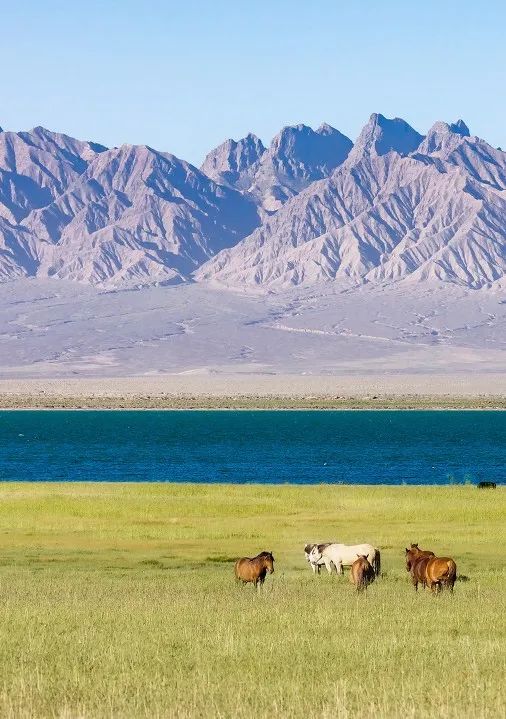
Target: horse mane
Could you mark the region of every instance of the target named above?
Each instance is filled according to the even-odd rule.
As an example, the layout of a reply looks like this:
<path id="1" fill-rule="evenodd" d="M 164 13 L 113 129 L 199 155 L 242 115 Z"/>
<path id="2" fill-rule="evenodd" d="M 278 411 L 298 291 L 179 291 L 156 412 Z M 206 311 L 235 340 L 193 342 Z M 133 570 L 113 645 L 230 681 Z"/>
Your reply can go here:
<path id="1" fill-rule="evenodd" d="M 272 553 L 267 551 L 263 551 L 257 555 L 254 559 L 264 558 L 271 557 L 272 555 Z"/>

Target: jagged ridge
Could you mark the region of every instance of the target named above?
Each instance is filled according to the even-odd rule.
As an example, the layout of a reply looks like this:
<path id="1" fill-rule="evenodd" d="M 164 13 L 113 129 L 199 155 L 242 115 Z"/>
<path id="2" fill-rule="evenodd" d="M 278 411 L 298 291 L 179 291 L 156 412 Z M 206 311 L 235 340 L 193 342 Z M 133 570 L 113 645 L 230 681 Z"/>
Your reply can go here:
<path id="1" fill-rule="evenodd" d="M 506 267 L 506 154 L 471 134 L 463 121 L 435 124 L 424 138 L 404 121 L 373 114 L 355 144 L 327 123 L 314 130 L 304 125 L 283 128 L 267 148 L 252 133 L 239 141 L 229 140 L 208 154 L 200 170 L 177 157 L 145 146 L 125 146 L 110 149 L 40 128 L 18 133 L 0 131 L 0 280 L 29 276 L 52 277 L 113 286 L 135 283 L 206 281 L 234 287 L 282 288 L 324 281 L 341 281 L 352 284 L 439 280 L 478 289 L 503 279 Z"/>

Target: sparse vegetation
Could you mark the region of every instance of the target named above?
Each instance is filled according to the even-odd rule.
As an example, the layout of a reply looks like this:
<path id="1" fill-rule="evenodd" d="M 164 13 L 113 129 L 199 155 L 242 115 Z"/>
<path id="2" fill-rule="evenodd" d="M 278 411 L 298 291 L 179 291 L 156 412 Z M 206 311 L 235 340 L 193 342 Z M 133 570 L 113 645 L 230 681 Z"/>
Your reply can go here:
<path id="1" fill-rule="evenodd" d="M 506 397 L 489 395 L 452 396 L 448 395 L 417 395 L 335 396 L 324 395 L 316 396 L 234 395 L 229 397 L 219 395 L 179 395 L 169 394 L 144 396 L 140 395 L 116 396 L 77 396 L 40 394 L 34 395 L 12 394 L 0 394 L 0 408 L 5 409 L 207 409 L 411 409 L 506 409 Z"/>
<path id="2" fill-rule="evenodd" d="M 502 488 L 485 493 L 464 485 L 438 487 L 260 486 L 141 484 L 3 484 L 0 489 L 0 717 L 305 717 L 388 717 L 495 718 L 506 714 L 506 699 L 503 688 L 506 665 L 505 586 L 506 493 Z M 346 577 L 313 576 L 305 563 L 302 548 L 307 539 L 371 540 L 381 547 L 384 576 L 359 597 Z M 456 558 L 460 577 L 453 596 L 413 592 L 404 568 L 403 549 L 410 540 Z M 233 559 L 271 549 L 277 563 L 262 592 L 234 585 Z"/>

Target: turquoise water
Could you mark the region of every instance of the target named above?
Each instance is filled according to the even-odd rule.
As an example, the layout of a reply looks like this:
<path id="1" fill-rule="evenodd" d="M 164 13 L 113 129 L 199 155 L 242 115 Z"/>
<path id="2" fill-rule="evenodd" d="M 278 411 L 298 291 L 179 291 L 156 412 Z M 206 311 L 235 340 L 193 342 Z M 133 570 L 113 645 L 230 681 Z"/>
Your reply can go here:
<path id="1" fill-rule="evenodd" d="M 145 481 L 263 483 L 439 484 L 504 480 L 506 465 L 506 412 L 478 411 L 288 411 L 177 411 L 0 411 L 0 479 L 22 481 Z"/>

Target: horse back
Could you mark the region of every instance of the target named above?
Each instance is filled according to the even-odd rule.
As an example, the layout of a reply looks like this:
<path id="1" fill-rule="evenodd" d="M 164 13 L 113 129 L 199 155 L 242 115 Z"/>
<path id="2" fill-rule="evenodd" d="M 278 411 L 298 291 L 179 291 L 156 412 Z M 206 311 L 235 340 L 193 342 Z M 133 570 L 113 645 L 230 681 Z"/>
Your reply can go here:
<path id="1" fill-rule="evenodd" d="M 350 581 L 359 589 L 366 587 L 369 584 L 375 580 L 375 572 L 370 562 L 362 557 L 360 557 L 355 560 L 351 566 Z"/>
<path id="2" fill-rule="evenodd" d="M 449 557 L 431 557 L 427 562 L 425 571 L 427 582 L 431 584 L 437 583 L 443 581 L 450 582 L 454 582 L 456 578 L 457 569 L 455 561 Z"/>
<path id="3" fill-rule="evenodd" d="M 347 545 L 343 544 L 334 543 L 327 546 L 322 553 L 327 555 L 331 559 L 336 559 L 340 562 L 352 565 L 358 555 L 369 555 L 374 554 L 375 549 L 372 545 L 368 544 Z"/>
<path id="4" fill-rule="evenodd" d="M 234 566 L 234 572 L 237 579 L 247 582 L 252 581 L 253 575 L 251 564 L 251 560 L 248 558 L 242 558 L 237 560 Z"/>

